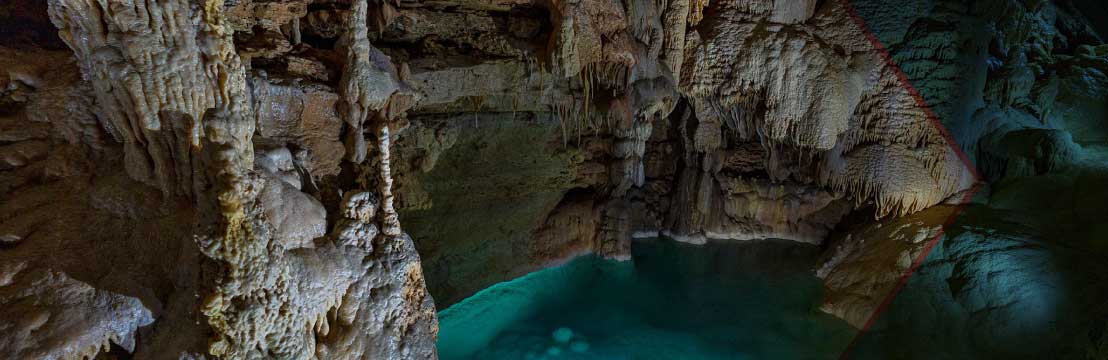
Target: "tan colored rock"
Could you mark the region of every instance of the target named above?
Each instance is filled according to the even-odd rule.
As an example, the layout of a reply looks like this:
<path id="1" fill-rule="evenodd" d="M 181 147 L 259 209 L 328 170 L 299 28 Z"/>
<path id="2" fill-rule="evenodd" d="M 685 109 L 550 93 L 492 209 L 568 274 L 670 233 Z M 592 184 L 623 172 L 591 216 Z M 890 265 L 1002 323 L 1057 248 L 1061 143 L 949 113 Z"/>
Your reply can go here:
<path id="1" fill-rule="evenodd" d="M 270 30 L 279 30 L 281 26 L 288 24 L 307 15 L 307 6 L 310 1 L 298 0 L 265 1 L 245 0 L 238 0 L 224 10 L 228 23 L 235 32 L 251 32 L 255 26 Z"/>
<path id="2" fill-rule="evenodd" d="M 193 148 L 200 146 L 205 112 L 212 107 L 241 107 L 246 98 L 234 98 L 235 88 L 245 88 L 245 75 L 229 38 L 230 34 L 212 13 L 207 13 L 185 1 L 142 3 L 111 1 L 111 5 L 101 8 L 99 4 L 78 1 L 56 0 L 50 4 L 51 21 L 59 28 L 59 35 L 74 50 L 80 67 L 94 88 L 101 116 L 108 120 L 105 124 L 114 138 L 124 144 L 128 175 L 156 186 L 168 193 L 188 194 L 193 192 L 191 153 Z M 242 132 L 253 132 L 253 123 L 245 123 Z"/>
<path id="3" fill-rule="evenodd" d="M 145 344 L 146 354 L 193 357 L 203 353 L 219 358 L 303 358 L 327 349 L 344 349 L 333 357 L 366 358 L 428 358 L 434 356 L 434 312 L 418 268 L 418 258 L 406 237 L 379 238 L 369 234 L 363 241 L 382 240 L 373 255 L 354 247 L 336 247 L 325 238 L 325 207 L 297 188 L 304 185 L 298 170 L 336 173 L 343 149 L 337 141 L 341 128 L 333 109 L 338 97 L 324 88 L 283 89 L 265 84 L 255 89 L 262 99 L 252 103 L 246 84 L 246 70 L 235 52 L 221 2 L 172 1 L 147 4 L 113 3 L 104 13 L 92 8 L 95 4 L 59 0 L 51 3 L 51 17 L 73 49 L 86 79 L 96 88 L 102 123 L 122 146 L 124 159 L 111 159 L 121 153 L 106 151 L 103 167 L 127 167 L 129 176 L 160 188 L 163 204 L 148 206 L 174 212 L 192 225 L 173 227 L 192 234 L 181 238 L 196 257 L 183 263 L 174 287 L 183 290 L 172 294 L 158 331 Z M 119 330 L 127 333 L 98 335 L 95 322 L 72 329 L 98 338 L 87 356 L 95 356 L 110 335 L 129 347 L 136 326 Z M 371 311 L 365 320 L 333 323 L 326 315 L 342 306 Z M 375 301 L 367 291 L 384 286 L 397 290 L 397 301 Z M 111 314 L 101 309 L 73 309 L 87 312 L 66 317 L 98 319 Z M 135 205 L 130 198 L 105 203 L 124 212 Z M 332 326 L 342 330 L 338 343 L 322 343 Z M 339 344 L 370 343 L 374 349 L 345 348 Z M 165 333 L 177 329 L 187 336 L 174 340 Z M 20 225 L 4 221 L 3 229 L 22 230 Z M 255 8 L 260 19 L 271 19 L 274 15 Z M 261 43 L 259 50 L 272 51 L 273 43 Z M 255 141 L 265 149 L 254 159 Z M 361 286 L 356 294 L 346 296 L 353 284 Z M 204 341 L 202 333 L 212 336 L 209 345 L 196 344 Z M 14 241 L 29 242 L 21 230 Z M 34 203 L 26 195 L 14 204 Z M 380 317 L 380 313 L 397 310 L 396 316 Z M 193 277 L 202 267 L 211 274 Z M 381 110 L 403 111 L 399 105 Z M 295 156 L 285 145 L 300 149 Z M 386 165 L 382 179 L 390 180 Z M 380 264 L 398 265 L 393 271 Z M 104 247 L 122 246 L 106 241 Z M 169 23 L 176 31 L 165 32 Z"/>
<path id="4" fill-rule="evenodd" d="M 762 35 L 754 36 L 755 25 L 744 20 L 753 8 L 723 6 L 717 16 L 723 19 L 716 31 L 688 55 L 681 90 L 699 102 L 697 116 L 724 124 L 744 138 L 797 149 L 815 159 L 818 183 L 850 195 L 860 202 L 872 199 L 877 202 L 879 215 L 912 213 L 931 206 L 968 187 L 973 182 L 972 175 L 891 69 L 884 64 L 874 48 L 857 40 L 865 37 L 853 22 L 843 21 L 845 11 L 837 3 L 828 5 L 806 25 L 767 25 Z M 767 169 L 772 178 L 780 180 L 788 176 L 789 170 L 773 160 L 783 156 L 771 152 Z M 754 111 L 754 116 L 742 115 Z"/>
<path id="5" fill-rule="evenodd" d="M 330 77 L 330 72 L 322 62 L 310 58 L 294 56 L 287 57 L 287 72 L 295 76 L 301 77 L 324 82 L 329 81 Z"/>
<path id="6" fill-rule="evenodd" d="M 114 344 L 132 352 L 135 347 L 135 333 L 139 327 L 151 324 L 154 320 L 150 312 L 138 299 L 94 288 L 88 284 L 74 279 L 60 272 L 31 267 L 27 262 L 0 262 L 0 304 L 5 304 L 0 311 L 0 330 L 5 334 L 0 341 L 0 347 L 6 355 L 16 358 L 63 359 L 92 358 Z"/>
<path id="7" fill-rule="evenodd" d="M 631 41 L 623 32 L 627 25 L 625 12 L 621 4 L 610 0 L 588 1 L 576 1 L 564 0 L 554 2 L 552 7 L 556 12 L 558 22 L 553 25 L 556 29 L 554 41 L 556 62 L 560 68 L 556 72 L 565 77 L 575 76 L 585 70 L 589 66 L 598 66 L 604 63 L 630 68 L 634 63 L 634 56 L 631 52 Z M 602 38 L 608 37 L 609 41 Z"/>
<path id="8" fill-rule="evenodd" d="M 774 23 L 785 23 L 789 24 L 802 23 L 809 19 L 814 13 L 816 9 L 817 1 L 813 0 L 737 0 L 739 1 L 721 2 L 722 6 L 729 9 L 733 9 L 755 16 L 753 17 L 762 18 Z"/>
<path id="9" fill-rule="evenodd" d="M 339 166 L 345 153 L 341 138 L 341 134 L 343 123 L 335 109 L 338 101 L 338 95 L 326 88 L 318 86 L 298 86 L 255 78 L 253 94 L 258 135 L 284 143 L 290 143 L 306 150 L 308 160 L 302 164 L 315 179 L 320 179 L 326 176 L 338 174 Z"/>
<path id="10" fill-rule="evenodd" d="M 832 249 L 826 257 L 824 264 L 815 273 L 824 280 L 826 292 L 822 310 L 845 320 L 855 327 L 862 328 L 912 265 L 923 255 L 927 245 L 939 235 L 940 227 L 958 210 L 956 206 L 942 205 L 910 215 L 855 227 L 831 241 Z"/>
<path id="11" fill-rule="evenodd" d="M 263 188 L 259 194 L 258 202 L 268 221 L 274 225 L 275 229 L 274 237 L 276 241 L 284 245 L 284 249 L 310 248 L 315 246 L 313 241 L 317 238 L 323 237 L 326 231 L 326 212 L 323 206 L 315 199 L 301 192 L 295 187 L 283 181 L 271 178 L 266 180 Z"/>

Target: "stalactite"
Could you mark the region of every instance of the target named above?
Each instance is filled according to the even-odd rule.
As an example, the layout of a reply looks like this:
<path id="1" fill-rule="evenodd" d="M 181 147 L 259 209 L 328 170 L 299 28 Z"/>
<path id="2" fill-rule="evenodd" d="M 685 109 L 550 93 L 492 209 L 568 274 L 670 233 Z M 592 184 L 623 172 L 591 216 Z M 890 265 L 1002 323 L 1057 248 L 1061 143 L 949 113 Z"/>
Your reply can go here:
<path id="1" fill-rule="evenodd" d="M 379 109 L 383 104 L 367 97 L 366 92 L 371 91 L 368 87 L 375 86 L 362 78 L 372 76 L 369 73 L 373 64 L 369 58 L 370 44 L 367 35 L 368 29 L 366 25 L 367 11 L 367 0 L 357 0 L 352 3 L 350 16 L 346 22 L 347 27 L 341 41 L 345 48 L 345 58 L 346 62 L 340 82 L 340 93 L 342 100 L 339 105 L 340 113 L 346 125 L 346 141 L 347 159 L 358 164 L 364 161 L 367 153 L 367 146 L 363 132 L 363 127 L 371 111 Z"/>
<path id="2" fill-rule="evenodd" d="M 107 127 L 124 143 L 126 170 L 131 177 L 158 187 L 165 193 L 190 195 L 195 185 L 190 172 L 193 151 L 200 146 L 204 124 L 202 120 L 207 109 L 246 99 L 232 99 L 226 88 L 245 86 L 245 74 L 227 70 L 228 65 L 235 71 L 241 66 L 221 17 L 207 12 L 221 12 L 222 1 L 207 1 L 203 11 L 195 12 L 190 1 L 170 1 L 154 3 L 124 3 L 112 1 L 106 4 L 64 0 L 53 0 L 50 4 L 50 18 L 59 28 L 59 35 L 75 52 L 81 69 L 91 81 Z M 165 28 L 178 29 L 166 34 Z M 133 26 L 135 31 L 123 32 Z"/>
<path id="3" fill-rule="evenodd" d="M 391 157 L 389 127 L 387 123 L 382 123 L 377 131 L 378 159 L 380 163 L 379 178 L 379 190 L 381 201 L 381 211 L 383 215 L 382 224 L 382 233 L 389 236 L 399 236 L 401 232 L 399 217 L 394 207 L 394 198 L 392 193 L 393 179 L 391 173 L 390 161 Z"/>

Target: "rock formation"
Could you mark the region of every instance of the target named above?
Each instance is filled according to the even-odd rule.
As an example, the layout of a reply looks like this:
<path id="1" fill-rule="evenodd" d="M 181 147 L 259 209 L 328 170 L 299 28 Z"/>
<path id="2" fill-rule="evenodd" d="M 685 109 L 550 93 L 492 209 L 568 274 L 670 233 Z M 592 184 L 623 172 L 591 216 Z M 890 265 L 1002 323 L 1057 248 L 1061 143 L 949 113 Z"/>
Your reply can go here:
<path id="1" fill-rule="evenodd" d="M 13 140 L 6 194 L 5 250 L 5 304 L 11 307 L 4 326 L 21 335 L 6 342 L 5 352 L 17 357 L 90 358 L 117 345 L 144 357 L 293 358 L 433 358 L 436 328 L 433 303 L 425 290 L 418 255 L 391 207 L 388 130 L 375 129 L 379 135 L 364 139 L 356 115 L 392 118 L 404 108 L 372 104 L 377 82 L 370 78 L 388 58 L 366 58 L 366 28 L 354 26 L 347 30 L 353 40 L 344 80 L 348 90 L 341 102 L 349 117 L 350 149 L 334 151 L 333 114 L 334 95 L 248 80 L 248 65 L 236 50 L 233 28 L 245 18 L 227 19 L 222 1 L 169 0 L 149 3 L 50 1 L 50 16 L 76 60 L 76 69 L 61 56 L 40 68 L 8 70 L 7 86 L 30 94 L 12 94 L 10 129 L 31 121 L 42 129 Z M 330 202 L 342 216 L 329 215 L 312 174 L 337 176 L 336 152 L 362 163 L 368 152 L 366 142 L 374 143 L 376 158 L 372 165 L 348 170 L 364 184 L 346 187 L 345 201 Z M 81 260 L 84 254 L 59 249 L 104 248 L 121 262 Z M 76 157 L 51 159 L 39 144 L 74 148 Z M 279 27 L 297 17 L 254 10 Z M 27 262 L 43 251 L 68 253 L 58 260 Z M 57 77 L 46 73 L 51 66 L 82 75 Z M 48 207 L 53 201 L 73 202 L 71 212 Z M 300 99 L 275 99 L 267 95 L 279 93 L 302 95 Z M 158 268 L 165 269 L 130 282 L 127 277 Z M 159 224 L 134 228 L 152 216 Z M 303 112 L 289 114 L 289 102 Z M 52 329 L 30 337 L 26 332 Z M 366 2 L 359 3 L 363 20 Z"/>
<path id="2" fill-rule="evenodd" d="M 419 220 L 434 213 L 435 193 L 427 194 L 425 184 L 438 182 L 435 168 L 459 138 L 490 137 L 481 125 L 510 111 L 513 121 L 532 119 L 555 122 L 561 133 L 552 145 L 573 156 L 572 164 L 549 164 L 578 174 L 569 183 L 555 170 L 547 182 L 565 195 L 556 207 L 547 196 L 526 198 L 539 211 L 508 229 L 494 229 L 514 245 L 460 243 L 453 252 L 442 234 L 425 240 L 416 229 L 417 246 L 429 256 L 430 271 L 452 279 L 430 287 L 447 303 L 494 282 L 517 276 L 580 251 L 593 250 L 616 258 L 625 256 L 628 238 L 661 233 L 696 243 L 708 238 L 738 239 L 785 238 L 819 244 L 846 213 L 874 205 L 875 216 L 905 215 L 935 205 L 968 189 L 975 179 L 922 108 L 839 2 L 797 4 L 766 2 L 685 2 L 624 4 L 597 1 L 554 3 L 547 11 L 551 20 L 537 19 L 548 38 L 532 40 L 548 47 L 521 47 L 519 53 L 478 50 L 474 56 L 499 59 L 453 69 L 436 59 L 421 58 L 410 48 L 419 47 L 398 26 L 386 28 L 381 38 L 411 59 L 413 77 L 422 80 L 428 95 L 408 113 L 415 131 L 400 136 L 400 158 L 416 161 L 399 175 L 401 210 Z M 492 261 L 516 263 L 471 270 L 456 253 L 509 253 Z M 400 10 L 398 20 L 429 10 L 427 6 Z M 420 32 L 425 43 L 451 34 Z M 560 244 L 561 252 L 531 245 L 533 238 L 540 244 Z M 535 12 L 509 11 L 507 23 L 522 22 L 513 18 Z M 438 234 L 463 232 L 459 228 L 428 230 Z M 469 187 L 467 180 L 455 179 L 452 186 Z M 490 204 L 464 211 L 490 211 Z"/>

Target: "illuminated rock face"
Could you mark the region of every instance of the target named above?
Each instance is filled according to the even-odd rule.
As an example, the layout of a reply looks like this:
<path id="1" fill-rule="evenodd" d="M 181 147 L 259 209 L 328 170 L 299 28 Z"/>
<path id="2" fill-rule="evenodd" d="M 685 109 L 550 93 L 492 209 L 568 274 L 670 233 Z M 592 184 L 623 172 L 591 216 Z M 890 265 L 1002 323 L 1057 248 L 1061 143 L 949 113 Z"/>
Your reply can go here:
<path id="1" fill-rule="evenodd" d="M 815 2 L 636 2 L 633 6 L 607 1 L 563 2 L 542 9 L 502 5 L 508 14 L 491 17 L 493 24 L 535 24 L 527 39 L 514 32 L 509 37 L 484 27 L 466 28 L 464 37 L 454 33 L 443 9 L 430 6 L 401 9 L 380 36 L 386 52 L 405 59 L 425 97 L 407 113 L 412 127 L 398 138 L 399 211 L 425 226 L 412 231 L 434 280 L 430 290 L 445 305 L 485 287 L 589 251 L 625 259 L 630 237 L 664 235 L 699 244 L 707 239 L 750 239 L 781 238 L 819 244 L 849 212 L 864 208 L 880 217 L 915 213 L 967 190 L 974 178 L 859 27 L 837 1 L 816 8 Z M 451 57 L 426 55 L 445 51 L 434 43 L 449 38 L 469 45 L 479 35 L 513 43 L 542 43 L 543 47 L 518 46 L 513 52 L 473 42 L 469 54 L 445 50 Z M 546 134 L 511 145 L 497 132 L 521 126 Z M 416 20 L 443 17 L 443 27 L 415 31 Z M 489 186 L 505 189 L 498 194 L 463 201 L 465 192 L 489 193 Z M 494 219 L 473 233 L 468 217 Z M 520 53 L 539 57 L 536 63 L 503 59 Z M 498 212 L 504 201 L 526 210 Z M 474 258 L 487 259 L 488 267 L 473 266 Z M 508 189 L 535 188 L 533 196 Z M 528 160 L 537 153 L 549 153 L 543 161 Z"/>
<path id="2" fill-rule="evenodd" d="M 23 334 L 0 343 L 0 351 L 61 359 L 123 350 L 141 357 L 300 358 L 434 358 L 435 310 L 493 284 L 591 252 L 612 259 L 628 259 L 631 238 L 664 235 L 686 242 L 778 238 L 827 246 L 820 274 L 831 295 L 823 309 L 859 327 L 940 222 L 943 203 L 957 203 L 976 179 L 842 1 L 722 0 L 621 1 L 519 0 L 397 1 L 49 0 L 45 8 L 19 0 L 0 16 L 40 25 L 0 44 L 0 306 L 38 298 L 36 305 L 4 312 L 0 327 Z M 994 183 L 985 205 L 1012 211 L 1026 205 L 1009 194 L 1042 186 L 1034 180 L 1057 175 L 1092 194 L 1101 178 L 1094 151 L 1105 143 L 1103 123 L 1108 51 L 1077 8 L 1046 1 L 991 0 L 974 5 L 940 1 L 851 2 L 987 180 Z M 1093 202 L 1079 202 L 1082 214 L 1099 210 Z M 1079 236 L 1090 239 L 1104 229 L 1094 226 Z"/>
<path id="3" fill-rule="evenodd" d="M 102 352 L 127 351 L 140 357 L 295 358 L 435 358 L 436 317 L 412 240 L 402 231 L 392 202 L 388 131 L 410 101 L 398 70 L 366 40 L 366 2 L 347 13 L 347 38 L 335 52 L 349 54 L 338 93 L 330 86 L 289 85 L 251 69 L 249 48 L 256 43 L 236 44 L 233 32 L 242 22 L 258 21 L 271 30 L 296 22 L 305 8 L 294 11 L 247 11 L 263 19 L 229 18 L 238 8 L 225 9 L 222 1 L 90 2 L 64 0 L 49 2 L 49 16 L 72 54 L 5 51 L 5 100 L 5 130 L 28 122 L 32 131 L 12 133 L 13 147 L 5 149 L 4 254 L 4 328 L 19 336 L 4 339 L 4 352 L 20 357 L 91 358 Z M 40 150 L 42 143 L 57 147 L 56 156 Z M 341 174 L 349 183 L 330 183 Z"/>

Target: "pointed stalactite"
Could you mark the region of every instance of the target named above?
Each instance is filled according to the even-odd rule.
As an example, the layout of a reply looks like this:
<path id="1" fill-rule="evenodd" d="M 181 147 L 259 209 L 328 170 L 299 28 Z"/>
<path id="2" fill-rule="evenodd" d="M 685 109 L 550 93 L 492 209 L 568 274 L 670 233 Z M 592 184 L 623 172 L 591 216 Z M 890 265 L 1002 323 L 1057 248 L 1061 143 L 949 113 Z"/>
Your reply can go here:
<path id="1" fill-rule="evenodd" d="M 214 337 L 209 353 L 216 355 L 232 353 L 230 344 L 246 342 L 242 335 L 247 328 L 226 320 L 237 317 L 235 309 L 218 300 L 235 298 L 239 284 L 255 280 L 244 276 L 264 253 L 265 242 L 257 239 L 247 214 L 253 200 L 249 177 L 254 159 L 252 140 L 255 124 L 247 88 L 245 68 L 235 50 L 230 29 L 223 20 L 223 1 L 170 0 L 154 2 L 51 0 L 50 15 L 61 36 L 74 51 L 82 72 L 95 89 L 104 124 L 123 145 L 125 167 L 130 178 L 158 187 L 164 194 L 190 197 L 203 216 L 197 217 L 194 238 L 208 259 L 226 271 L 201 286 L 208 290 L 202 312 Z"/>
<path id="2" fill-rule="evenodd" d="M 392 185 L 393 181 L 390 168 L 390 125 L 414 104 L 415 97 L 404 82 L 405 72 L 403 67 L 398 71 L 389 58 L 373 47 L 369 42 L 366 25 L 370 3 L 366 0 L 353 1 L 342 44 L 345 52 L 346 62 L 339 87 L 341 98 L 339 105 L 340 114 L 346 125 L 345 140 L 348 160 L 357 164 L 363 164 L 369 155 L 369 145 L 366 138 L 367 126 L 376 143 L 374 150 L 376 163 L 368 165 L 370 170 L 377 175 L 369 177 L 376 186 L 381 202 L 381 233 L 388 236 L 397 236 L 401 234 L 398 216 L 393 206 Z M 381 26 L 387 22 L 392 5 L 375 3 L 378 7 L 373 20 Z"/>
<path id="3" fill-rule="evenodd" d="M 195 181 L 192 171 L 195 153 L 201 144 L 204 130 L 203 118 L 206 110 L 217 107 L 234 107 L 233 111 L 241 111 L 248 101 L 244 96 L 236 97 L 237 89 L 245 89 L 245 74 L 233 46 L 228 28 L 222 19 L 223 2 L 218 0 L 194 1 L 180 0 L 155 2 L 51 0 L 48 7 L 51 20 L 59 29 L 59 35 L 73 50 L 82 72 L 92 85 L 105 126 L 116 140 L 123 143 L 125 170 L 130 177 L 158 188 L 168 195 L 194 195 Z M 245 132 L 253 132 L 252 124 L 240 124 Z"/>
<path id="4" fill-rule="evenodd" d="M 344 139 L 348 160 L 355 163 L 362 163 L 367 155 L 367 145 L 363 132 L 363 128 L 371 110 L 371 104 L 367 103 L 367 87 L 374 85 L 364 81 L 366 74 L 373 65 L 369 55 L 371 45 L 368 39 L 366 22 L 367 16 L 367 0 L 355 0 L 352 4 L 349 18 L 346 22 L 347 27 L 341 42 L 345 52 L 345 64 L 339 87 L 340 98 L 339 107 L 340 115 L 346 125 Z"/>

